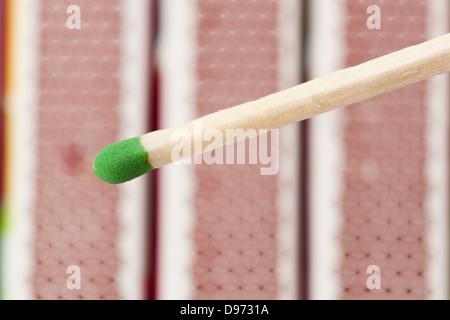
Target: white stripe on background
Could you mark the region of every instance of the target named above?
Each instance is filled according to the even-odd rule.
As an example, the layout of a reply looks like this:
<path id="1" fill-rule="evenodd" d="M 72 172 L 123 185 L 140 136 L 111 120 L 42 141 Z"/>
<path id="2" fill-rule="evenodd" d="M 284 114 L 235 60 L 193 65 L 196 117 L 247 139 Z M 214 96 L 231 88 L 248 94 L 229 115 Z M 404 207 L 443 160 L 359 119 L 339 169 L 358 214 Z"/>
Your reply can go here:
<path id="1" fill-rule="evenodd" d="M 339 255 L 341 251 L 337 237 L 340 231 L 341 222 L 340 201 L 342 189 L 343 146 L 341 137 L 343 110 L 334 111 L 311 119 L 310 142 L 310 176 L 309 180 L 310 200 L 310 210 L 309 214 L 310 228 L 310 299 L 338 299 L 341 285 L 338 272 L 339 266 Z M 332 72 L 342 68 L 345 45 L 343 37 L 344 33 L 345 2 L 341 0 L 316 0 L 310 2 L 312 7 L 311 24 L 311 45 L 309 53 L 309 64 L 311 68 L 311 77 L 316 78 Z"/>
<path id="2" fill-rule="evenodd" d="M 148 99 L 149 79 L 147 70 L 150 57 L 149 49 L 151 21 L 150 0 L 137 0 L 129 1 L 121 0 L 120 11 L 122 20 L 120 45 L 122 58 L 119 77 L 121 92 L 118 109 L 121 122 L 119 137 L 120 140 L 141 135 L 147 131 L 148 107 Z M 146 215 L 145 204 L 147 196 L 145 186 L 145 178 L 142 177 L 120 185 L 120 196 L 118 206 L 118 215 L 121 227 L 117 243 L 121 263 L 119 267 L 117 278 L 119 295 L 121 299 L 143 299 L 143 277 L 146 253 L 147 231 L 146 227 L 148 219 Z"/>
<path id="3" fill-rule="evenodd" d="M 299 281 L 298 280 L 299 223 L 298 219 L 299 213 L 299 171 L 300 167 L 299 160 L 299 125 L 295 124 L 280 128 L 280 168 L 278 176 L 278 197 L 277 201 L 278 211 L 278 229 L 277 233 L 278 243 L 277 275 L 279 284 L 278 299 L 284 300 L 297 298 Z M 278 51 L 278 91 L 297 85 L 300 79 L 301 65 L 301 31 L 300 27 L 301 17 L 301 1 L 295 0 L 279 0 L 278 29 L 279 46 Z"/>
<path id="4" fill-rule="evenodd" d="M 6 106 L 6 112 L 10 119 L 9 130 L 7 135 L 8 143 L 13 148 L 9 148 L 7 180 L 9 192 L 5 200 L 8 212 L 8 224 L 6 233 L 3 237 L 3 249 L 1 262 L 4 268 L 3 281 L 4 286 L 3 291 L 5 299 L 33 299 L 33 294 L 31 284 L 33 261 L 33 209 L 35 193 L 36 147 L 36 109 L 38 61 L 39 17 L 39 1 L 27 0 L 15 0 L 13 5 L 15 16 L 10 18 L 14 32 L 13 45 L 13 64 L 10 69 L 14 72 L 10 91 L 5 98 Z"/>
<path id="5" fill-rule="evenodd" d="M 192 240 L 192 232 L 194 220 L 194 210 L 192 202 L 195 185 L 193 166 L 181 164 L 172 164 L 159 169 L 160 179 L 160 195 L 158 213 L 158 223 L 157 273 L 158 277 L 157 294 L 157 299 L 191 299 L 193 292 L 193 281 L 191 273 L 195 249 Z M 161 126 L 165 128 L 182 124 L 196 118 L 195 110 L 196 58 L 196 28 L 197 2 L 182 0 L 165 0 L 160 2 L 161 6 L 160 50 L 158 55 L 161 68 L 161 104 L 160 109 L 162 113 Z"/>
<path id="6" fill-rule="evenodd" d="M 448 299 L 449 269 L 449 222 L 448 218 L 449 210 L 449 183 L 448 179 L 449 153 L 448 145 L 449 127 L 449 78 L 447 74 L 432 78 L 427 81 L 427 124 L 426 140 L 427 152 L 426 173 L 428 188 L 426 198 L 426 209 L 429 221 L 427 233 L 427 242 L 429 257 L 426 275 L 430 292 L 429 299 Z M 449 32 L 449 20 L 450 8 L 448 0 L 428 0 L 429 4 L 428 19 L 428 38 L 433 38 Z"/>

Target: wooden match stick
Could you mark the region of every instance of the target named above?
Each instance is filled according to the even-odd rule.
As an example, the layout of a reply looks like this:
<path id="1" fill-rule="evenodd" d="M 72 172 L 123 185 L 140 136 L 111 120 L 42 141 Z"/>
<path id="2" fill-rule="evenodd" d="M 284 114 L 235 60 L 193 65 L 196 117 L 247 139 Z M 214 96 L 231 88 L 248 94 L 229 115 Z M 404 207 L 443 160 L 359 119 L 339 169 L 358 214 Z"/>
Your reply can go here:
<path id="1" fill-rule="evenodd" d="M 174 139 L 179 131 L 189 134 L 189 152 L 175 159 L 190 158 L 209 150 L 211 143 L 202 139 L 203 134 L 209 130 L 219 130 L 223 139 L 217 147 L 227 145 L 226 130 L 249 130 L 259 133 L 261 129 L 274 129 L 376 96 L 429 78 L 450 71 L 450 33 L 434 39 L 369 61 L 354 67 L 347 68 L 262 98 L 207 115 L 178 127 L 151 132 L 138 137 L 114 143 L 101 150 L 94 161 L 94 171 L 99 178 L 109 183 L 121 183 L 137 177 L 147 172 L 170 163 L 174 161 L 173 152 L 174 148 L 179 146 L 179 139 Z M 194 147 L 194 141 L 201 140 L 200 147 Z M 197 123 L 201 123 L 202 130 L 199 132 L 196 128 Z M 239 137 L 232 142 L 239 141 Z"/>

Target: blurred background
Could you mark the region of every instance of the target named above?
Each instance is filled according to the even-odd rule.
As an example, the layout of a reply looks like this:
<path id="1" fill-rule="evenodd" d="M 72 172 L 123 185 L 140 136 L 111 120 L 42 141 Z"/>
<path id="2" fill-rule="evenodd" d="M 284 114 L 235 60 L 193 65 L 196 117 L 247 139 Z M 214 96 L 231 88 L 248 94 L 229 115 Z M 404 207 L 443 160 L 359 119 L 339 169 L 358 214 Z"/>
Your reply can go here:
<path id="1" fill-rule="evenodd" d="M 449 32 L 449 4 L 447 0 L 397 1 L 373 0 L 49 0 L 0 0 L 0 192 L 1 196 L 0 237 L 0 294 L 2 299 L 447 299 L 449 294 L 449 190 L 448 179 L 449 89 L 447 74 L 281 129 L 276 147 L 280 168 L 276 175 L 260 175 L 264 164 L 208 165 L 173 164 L 121 185 L 107 185 L 92 173 L 92 162 L 100 148 L 116 141 L 185 122 L 214 111 L 239 104 Z"/>

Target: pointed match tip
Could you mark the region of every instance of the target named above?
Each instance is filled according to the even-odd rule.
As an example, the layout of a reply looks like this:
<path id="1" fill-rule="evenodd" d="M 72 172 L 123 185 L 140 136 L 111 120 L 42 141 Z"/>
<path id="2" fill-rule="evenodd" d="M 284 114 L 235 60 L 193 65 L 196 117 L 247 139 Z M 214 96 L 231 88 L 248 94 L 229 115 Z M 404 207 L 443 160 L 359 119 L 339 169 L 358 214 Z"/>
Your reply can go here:
<path id="1" fill-rule="evenodd" d="M 133 138 L 117 142 L 107 146 L 99 152 L 94 161 L 93 170 L 97 177 L 106 182 L 112 184 L 117 184 L 129 181 L 142 175 L 154 169 L 148 162 L 148 154 L 146 150 L 142 145 L 140 141 L 140 137 Z"/>

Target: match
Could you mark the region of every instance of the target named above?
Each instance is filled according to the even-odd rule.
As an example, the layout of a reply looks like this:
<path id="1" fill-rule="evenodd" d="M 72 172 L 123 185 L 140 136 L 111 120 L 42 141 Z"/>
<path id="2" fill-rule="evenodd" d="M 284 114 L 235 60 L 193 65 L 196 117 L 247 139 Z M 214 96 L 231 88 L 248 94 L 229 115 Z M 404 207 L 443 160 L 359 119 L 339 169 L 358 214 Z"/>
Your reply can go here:
<path id="1" fill-rule="evenodd" d="M 119 184 L 136 178 L 152 170 L 176 161 L 194 157 L 210 150 L 211 143 L 203 142 L 197 148 L 195 141 L 209 130 L 218 130 L 222 133 L 223 141 L 215 144 L 218 149 L 230 142 L 226 140 L 226 130 L 231 129 L 251 130 L 258 133 L 263 129 L 269 130 L 307 119 L 332 110 L 359 102 L 402 87 L 407 86 L 450 71 L 450 34 L 445 35 L 392 53 L 349 68 L 343 69 L 330 74 L 256 100 L 213 113 L 180 126 L 151 132 L 141 136 L 117 142 L 103 148 L 98 154 L 94 162 L 93 170 L 100 179 L 111 184 Z M 174 134 L 178 129 L 190 133 L 190 151 L 174 159 L 173 150 L 179 143 L 179 139 L 174 139 Z M 195 123 L 200 121 L 202 125 L 202 133 L 195 129 Z M 240 138 L 236 138 L 234 142 L 238 142 Z"/>

